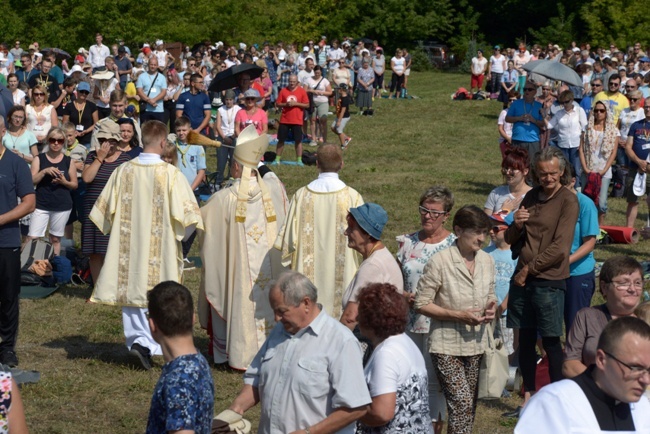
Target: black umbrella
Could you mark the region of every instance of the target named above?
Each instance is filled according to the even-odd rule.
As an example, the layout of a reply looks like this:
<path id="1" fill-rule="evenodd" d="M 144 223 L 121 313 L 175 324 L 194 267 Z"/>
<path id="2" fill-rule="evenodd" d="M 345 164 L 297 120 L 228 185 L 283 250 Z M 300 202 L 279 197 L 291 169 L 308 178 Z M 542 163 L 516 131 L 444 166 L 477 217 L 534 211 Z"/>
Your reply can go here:
<path id="1" fill-rule="evenodd" d="M 45 48 L 40 51 L 44 53 L 48 52 L 54 52 L 56 56 L 60 58 L 64 58 L 68 59 L 71 58 L 71 55 L 65 51 L 59 48 Z"/>
<path id="2" fill-rule="evenodd" d="M 245 72 L 245 73 L 249 74 L 251 79 L 255 79 L 261 75 L 264 69 L 254 64 L 249 64 L 241 63 L 243 64 L 233 66 L 218 73 L 216 77 L 211 82 L 208 90 L 211 92 L 218 92 L 234 88 L 239 86 L 238 80 L 240 75 Z"/>

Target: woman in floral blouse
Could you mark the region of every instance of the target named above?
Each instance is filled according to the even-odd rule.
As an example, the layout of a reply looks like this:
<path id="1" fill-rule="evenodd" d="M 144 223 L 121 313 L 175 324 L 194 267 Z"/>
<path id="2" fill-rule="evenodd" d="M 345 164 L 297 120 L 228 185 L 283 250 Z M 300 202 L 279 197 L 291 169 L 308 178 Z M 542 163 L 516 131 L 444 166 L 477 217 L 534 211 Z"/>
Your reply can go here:
<path id="1" fill-rule="evenodd" d="M 427 342 L 429 334 L 430 319 L 423 315 L 417 314 L 412 308 L 416 287 L 425 265 L 432 255 L 452 245 L 456 236 L 444 227 L 454 203 L 453 193 L 447 188 L 442 186 L 432 186 L 421 196 L 418 209 L 421 222 L 421 230 L 412 233 L 398 236 L 397 240 L 399 248 L 397 256 L 404 278 L 404 293 L 410 306 L 409 313 L 409 321 L 406 328 L 406 333 L 415 343 L 421 351 L 424 357 L 429 376 L 429 402 L 430 416 L 434 426 L 434 432 L 438 434 L 442 432 L 443 422 L 446 418 L 446 402 L 432 365 Z"/>

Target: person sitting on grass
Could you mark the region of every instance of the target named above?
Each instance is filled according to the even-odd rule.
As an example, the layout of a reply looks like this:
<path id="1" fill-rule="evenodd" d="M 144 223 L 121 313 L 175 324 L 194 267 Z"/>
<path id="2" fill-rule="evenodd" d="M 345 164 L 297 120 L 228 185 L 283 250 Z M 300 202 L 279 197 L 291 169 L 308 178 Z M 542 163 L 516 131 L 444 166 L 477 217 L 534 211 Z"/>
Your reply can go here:
<path id="1" fill-rule="evenodd" d="M 196 349 L 193 340 L 194 305 L 191 294 L 187 288 L 173 280 L 157 284 L 147 295 L 148 303 L 148 321 L 152 336 L 157 343 L 161 346 L 165 363 L 162 368 L 161 376 L 153 392 L 146 433 L 192 432 L 196 434 L 207 434 L 211 432 L 214 401 L 214 388 L 210 368 L 206 359 Z"/>
<path id="2" fill-rule="evenodd" d="M 352 139 L 343 132 L 350 118 L 349 108 L 352 100 L 348 94 L 348 86 L 342 83 L 339 87 L 340 97 L 337 103 L 336 112 L 336 118 L 331 127 L 332 131 L 338 135 L 342 149 L 346 149 Z"/>

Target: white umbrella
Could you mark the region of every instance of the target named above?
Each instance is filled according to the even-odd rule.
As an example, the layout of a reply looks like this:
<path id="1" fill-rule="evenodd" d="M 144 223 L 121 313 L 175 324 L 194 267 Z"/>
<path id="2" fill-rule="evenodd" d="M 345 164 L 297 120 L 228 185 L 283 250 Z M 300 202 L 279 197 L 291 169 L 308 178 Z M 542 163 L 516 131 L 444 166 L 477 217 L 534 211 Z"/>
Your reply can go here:
<path id="1" fill-rule="evenodd" d="M 530 73 L 534 73 L 553 80 L 557 80 L 573 86 L 583 87 L 583 83 L 581 77 L 571 68 L 558 62 L 551 60 L 537 60 L 526 63 L 522 68 Z"/>

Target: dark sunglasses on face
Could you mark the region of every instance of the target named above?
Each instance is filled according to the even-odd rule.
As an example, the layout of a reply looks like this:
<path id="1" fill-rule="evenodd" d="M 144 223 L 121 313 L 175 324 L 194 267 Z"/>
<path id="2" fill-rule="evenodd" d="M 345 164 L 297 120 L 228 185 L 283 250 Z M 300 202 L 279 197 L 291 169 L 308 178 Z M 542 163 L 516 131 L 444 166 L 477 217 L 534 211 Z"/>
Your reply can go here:
<path id="1" fill-rule="evenodd" d="M 42 93 L 33 93 L 33 96 L 43 96 L 46 94 Z"/>
<path id="2" fill-rule="evenodd" d="M 593 109 L 594 113 L 606 113 L 606 110 L 604 109 L 594 109 L 594 111 Z"/>
<path id="3" fill-rule="evenodd" d="M 524 88 L 524 91 L 529 92 L 535 91 L 537 89 L 531 88 Z"/>
<path id="4" fill-rule="evenodd" d="M 65 139 L 61 138 L 54 138 L 52 137 L 48 139 L 48 142 L 51 144 L 63 144 L 65 141 Z"/>

